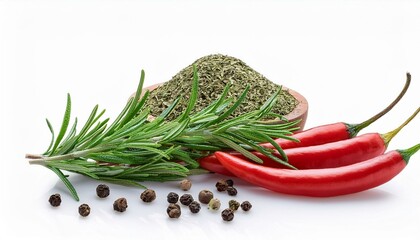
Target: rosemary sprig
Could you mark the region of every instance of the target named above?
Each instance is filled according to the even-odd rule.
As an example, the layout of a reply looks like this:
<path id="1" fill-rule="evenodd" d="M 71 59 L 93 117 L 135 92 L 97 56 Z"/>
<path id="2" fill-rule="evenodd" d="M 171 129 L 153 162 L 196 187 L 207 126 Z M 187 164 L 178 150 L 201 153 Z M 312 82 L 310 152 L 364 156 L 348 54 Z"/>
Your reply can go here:
<path id="1" fill-rule="evenodd" d="M 241 103 L 247 94 L 248 87 L 235 103 L 231 105 L 232 99 L 226 97 L 229 89 L 228 84 L 220 98 L 197 113 L 190 115 L 191 110 L 196 102 L 198 94 L 198 76 L 194 66 L 193 86 L 187 110 L 175 120 L 167 121 L 167 117 L 177 104 L 180 99 L 175 100 L 170 106 L 152 121 L 148 121 L 149 109 L 145 104 L 150 92 L 141 95 L 145 74 L 142 70 L 139 84 L 135 96 L 131 98 L 116 119 L 108 127 L 109 119 L 100 120 L 106 110 L 98 111 L 98 105 L 95 106 L 81 130 L 77 132 L 77 117 L 69 131 L 71 108 L 71 97 L 67 94 L 67 104 L 60 130 L 56 137 L 51 123 L 46 120 L 49 129 L 52 135 L 51 143 L 45 152 L 41 155 L 26 154 L 30 164 L 36 164 L 44 166 L 55 172 L 68 188 L 74 199 L 79 200 L 76 190 L 62 171 L 74 172 L 96 179 L 126 185 L 143 186 L 138 182 L 147 181 L 167 181 L 180 179 L 192 174 L 202 173 L 196 160 L 217 150 L 232 149 L 240 152 L 252 160 L 260 163 L 263 161 L 248 151 L 253 149 L 289 167 L 295 168 L 287 163 L 287 157 L 283 153 L 282 159 L 275 157 L 269 149 L 262 148 L 258 143 L 270 141 L 280 153 L 284 152 L 271 138 L 283 138 L 294 139 L 289 136 L 293 131 L 298 129 L 295 122 L 287 122 L 279 124 L 265 124 L 261 119 L 272 114 L 271 110 L 275 104 L 280 89 L 258 110 L 246 113 L 234 118 L 227 119 Z"/>

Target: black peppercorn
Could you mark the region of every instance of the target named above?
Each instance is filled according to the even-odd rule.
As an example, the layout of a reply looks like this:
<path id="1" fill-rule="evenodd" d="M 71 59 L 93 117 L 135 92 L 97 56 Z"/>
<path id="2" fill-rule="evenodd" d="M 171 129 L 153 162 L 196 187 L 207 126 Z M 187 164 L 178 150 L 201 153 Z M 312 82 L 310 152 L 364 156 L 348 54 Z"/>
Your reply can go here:
<path id="1" fill-rule="evenodd" d="M 119 212 L 123 212 L 126 211 L 127 207 L 128 207 L 127 202 L 128 201 L 124 198 L 118 198 L 118 199 L 114 201 L 113 206 L 114 210 Z"/>
<path id="2" fill-rule="evenodd" d="M 185 191 L 191 190 L 190 189 L 192 185 L 191 181 L 187 179 L 185 179 L 181 181 L 180 184 L 180 188 Z"/>
<path id="3" fill-rule="evenodd" d="M 49 204 L 50 202 L 51 206 L 56 207 L 60 206 L 61 202 L 61 198 L 60 194 L 56 193 L 56 194 L 51 195 L 49 199 Z"/>
<path id="4" fill-rule="evenodd" d="M 192 201 L 194 202 L 191 202 L 188 206 L 191 212 L 194 213 L 198 213 L 200 211 L 201 207 L 200 203 L 196 201 Z"/>
<path id="5" fill-rule="evenodd" d="M 186 206 L 187 206 L 193 202 L 194 200 L 192 196 L 193 195 L 188 194 L 184 194 L 180 197 L 179 201 L 180 199 L 181 204 L 185 205 Z"/>
<path id="6" fill-rule="evenodd" d="M 108 186 L 104 184 L 99 184 L 96 189 L 97 196 L 101 198 L 105 198 L 110 195 L 110 190 Z"/>
<path id="7" fill-rule="evenodd" d="M 228 179 L 227 178 L 226 183 L 228 186 L 233 186 L 234 182 L 232 179 Z"/>
<path id="8" fill-rule="evenodd" d="M 226 190 L 228 186 L 228 183 L 227 185 L 226 180 L 222 179 L 223 180 L 219 180 L 216 184 L 217 191 L 221 192 L 226 191 Z"/>
<path id="9" fill-rule="evenodd" d="M 174 192 L 170 192 L 167 196 L 167 201 L 170 203 L 176 203 L 178 201 L 179 197 L 179 195 L 178 194 Z"/>
<path id="10" fill-rule="evenodd" d="M 249 211 L 252 207 L 251 203 L 248 201 L 244 201 L 241 205 L 242 210 L 245 211 Z"/>
<path id="11" fill-rule="evenodd" d="M 90 209 L 91 210 L 89 205 L 87 204 L 83 204 L 81 205 L 80 205 L 78 210 L 79 214 L 83 217 L 87 217 L 90 213 Z"/>
<path id="12" fill-rule="evenodd" d="M 229 208 L 235 211 L 239 208 L 240 204 L 240 203 L 235 200 L 231 200 L 227 203 L 229 204 Z"/>
<path id="13" fill-rule="evenodd" d="M 232 196 L 236 196 L 237 195 L 237 191 L 236 188 L 232 187 L 233 186 L 228 186 L 226 190 L 228 194 L 228 195 Z"/>
<path id="14" fill-rule="evenodd" d="M 181 214 L 181 210 L 176 208 L 175 208 L 173 209 L 172 209 L 168 212 L 168 216 L 171 218 L 179 218 Z"/>
<path id="15" fill-rule="evenodd" d="M 207 190 L 204 190 L 200 191 L 200 192 L 198 197 L 200 202 L 204 204 L 208 204 L 213 197 L 213 193 L 211 191 Z"/>
<path id="16" fill-rule="evenodd" d="M 145 202 L 151 202 L 156 199 L 156 194 L 154 190 L 150 189 L 146 189 L 143 193 L 142 192 L 140 198 Z"/>
<path id="17" fill-rule="evenodd" d="M 234 211 L 232 209 L 228 208 L 224 210 L 221 213 L 222 219 L 225 221 L 232 221 L 234 217 Z"/>
<path id="18" fill-rule="evenodd" d="M 181 210 L 180 206 L 177 204 L 172 203 L 170 204 L 169 205 L 167 209 L 167 213 L 169 214 L 169 213 L 172 209 L 176 209 Z"/>

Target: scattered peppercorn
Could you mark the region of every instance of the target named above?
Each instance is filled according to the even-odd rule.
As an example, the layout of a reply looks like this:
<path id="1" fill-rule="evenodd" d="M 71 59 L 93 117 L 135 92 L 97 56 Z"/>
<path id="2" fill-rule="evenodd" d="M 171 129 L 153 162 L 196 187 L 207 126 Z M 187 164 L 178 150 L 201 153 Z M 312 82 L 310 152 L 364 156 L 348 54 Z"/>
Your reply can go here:
<path id="1" fill-rule="evenodd" d="M 208 204 L 213 197 L 213 193 L 211 191 L 207 190 L 204 190 L 200 191 L 200 192 L 198 197 L 200 202 L 206 204 Z"/>
<path id="2" fill-rule="evenodd" d="M 238 209 L 240 205 L 240 203 L 238 201 L 234 200 L 230 200 L 228 204 L 229 204 L 229 208 L 235 211 L 238 210 Z"/>
<path id="3" fill-rule="evenodd" d="M 110 192 L 110 190 L 108 186 L 104 184 L 99 184 L 96 189 L 97 196 L 101 198 L 105 198 L 109 196 Z"/>
<path id="4" fill-rule="evenodd" d="M 252 208 L 252 204 L 248 201 L 244 201 L 241 205 L 242 210 L 244 211 L 248 211 Z"/>
<path id="5" fill-rule="evenodd" d="M 190 189 L 192 185 L 191 181 L 187 179 L 185 179 L 181 181 L 180 184 L 180 188 L 185 191 L 191 190 Z"/>
<path id="6" fill-rule="evenodd" d="M 51 195 L 49 199 L 49 203 L 54 207 L 56 207 L 60 206 L 61 202 L 61 198 L 60 194 L 56 193 L 56 194 Z"/>
<path id="7" fill-rule="evenodd" d="M 233 186 L 234 182 L 232 179 L 228 179 L 227 178 L 226 183 L 228 186 Z"/>
<path id="8" fill-rule="evenodd" d="M 219 201 L 217 198 L 212 198 L 209 203 L 208 206 L 209 209 L 214 210 L 219 210 L 221 205 L 220 199 Z"/>
<path id="9" fill-rule="evenodd" d="M 181 214 L 181 210 L 176 208 L 175 208 L 173 209 L 172 209 L 168 212 L 168 216 L 171 218 L 179 218 Z"/>
<path id="10" fill-rule="evenodd" d="M 89 205 L 87 204 L 83 204 L 81 205 L 80 205 L 78 210 L 79 214 L 83 217 L 87 217 L 90 213 L 90 209 L 91 210 Z"/>
<path id="11" fill-rule="evenodd" d="M 198 213 L 200 211 L 201 207 L 200 203 L 196 201 L 192 201 L 194 202 L 191 202 L 188 206 L 191 212 L 194 213 Z"/>
<path id="12" fill-rule="evenodd" d="M 232 209 L 228 208 L 224 210 L 221 213 L 222 219 L 225 221 L 232 221 L 234 217 L 234 211 Z"/>
<path id="13" fill-rule="evenodd" d="M 156 199 L 156 194 L 154 190 L 150 189 L 146 189 L 143 193 L 142 192 L 140 198 L 145 202 L 151 202 Z"/>
<path id="14" fill-rule="evenodd" d="M 170 192 L 167 196 L 167 201 L 170 203 L 176 203 L 178 201 L 179 197 L 179 195 L 178 194 L 174 192 Z"/>
<path id="15" fill-rule="evenodd" d="M 127 207 L 128 207 L 127 202 L 128 201 L 124 198 L 118 198 L 118 199 L 114 201 L 113 206 L 114 210 L 119 212 L 123 212 L 126 211 Z"/>
<path id="16" fill-rule="evenodd" d="M 226 190 L 228 194 L 228 195 L 232 196 L 236 196 L 237 194 L 237 189 L 231 186 L 228 186 Z"/>
<path id="17" fill-rule="evenodd" d="M 221 192 L 226 191 L 226 190 L 228 186 L 228 183 L 227 185 L 226 180 L 222 179 L 223 180 L 219 180 L 216 184 L 217 191 Z"/>
<path id="18" fill-rule="evenodd" d="M 172 209 L 176 209 L 180 210 L 181 209 L 179 205 L 177 204 L 172 203 L 170 204 L 169 205 L 167 209 L 167 213 L 169 214 L 169 213 Z"/>
<path id="19" fill-rule="evenodd" d="M 188 194 L 184 194 L 180 197 L 179 201 L 180 199 L 181 204 L 182 204 L 186 206 L 190 205 L 194 200 L 192 196 L 193 195 Z"/>

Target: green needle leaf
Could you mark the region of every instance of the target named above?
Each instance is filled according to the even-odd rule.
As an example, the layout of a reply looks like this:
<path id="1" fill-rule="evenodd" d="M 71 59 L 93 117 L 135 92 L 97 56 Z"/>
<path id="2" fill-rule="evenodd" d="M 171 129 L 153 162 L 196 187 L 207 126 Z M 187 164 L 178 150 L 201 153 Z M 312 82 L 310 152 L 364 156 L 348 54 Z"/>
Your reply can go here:
<path id="1" fill-rule="evenodd" d="M 234 103 L 232 107 L 231 107 L 222 114 L 216 119 L 205 124 L 203 125 L 205 126 L 209 126 L 217 123 L 220 122 L 232 114 L 236 109 L 243 101 L 246 97 L 246 95 L 249 90 L 249 86 L 247 86 L 241 95 L 235 103 Z"/>
<path id="2" fill-rule="evenodd" d="M 59 169 L 52 167 L 47 166 L 47 168 L 48 168 L 58 175 L 58 176 L 62 181 L 63 182 L 70 192 L 73 198 L 77 201 L 79 201 L 79 198 L 76 189 L 74 187 L 67 178 Z"/>
<path id="3" fill-rule="evenodd" d="M 67 101 L 66 108 L 62 123 L 61 127 L 54 144 L 50 154 L 50 156 L 53 154 L 59 145 L 67 130 L 68 125 L 69 125 L 71 110 L 71 101 L 70 94 L 67 94 Z"/>
<path id="4" fill-rule="evenodd" d="M 194 107 L 197 99 L 198 93 L 198 75 L 197 70 L 195 64 L 193 67 L 193 76 L 192 89 L 189 103 L 187 107 L 184 111 L 182 115 L 179 117 L 178 121 L 180 122 L 188 118 L 190 113 Z"/>
<path id="5" fill-rule="evenodd" d="M 236 143 L 228 138 L 228 137 L 221 135 L 215 135 L 216 138 L 227 145 L 229 147 L 239 152 L 243 155 L 249 159 L 261 164 L 262 162 L 263 164 L 263 160 L 262 160 Z"/>
<path id="6" fill-rule="evenodd" d="M 46 121 L 46 122 L 52 136 L 51 139 L 49 146 L 47 149 L 43 154 L 44 155 L 48 154 L 48 153 L 52 147 L 54 143 L 55 137 L 53 128 L 51 124 L 47 118 Z"/>

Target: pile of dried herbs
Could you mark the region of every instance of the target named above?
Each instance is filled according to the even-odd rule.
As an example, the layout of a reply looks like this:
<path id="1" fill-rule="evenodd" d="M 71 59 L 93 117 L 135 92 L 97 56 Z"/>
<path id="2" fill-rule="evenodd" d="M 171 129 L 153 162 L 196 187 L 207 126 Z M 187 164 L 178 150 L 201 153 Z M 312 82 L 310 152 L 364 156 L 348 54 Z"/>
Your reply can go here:
<path id="1" fill-rule="evenodd" d="M 242 104 L 233 112 L 230 118 L 236 117 L 244 113 L 256 110 L 274 93 L 278 90 L 280 86 L 267 79 L 261 74 L 251 68 L 239 59 L 221 54 L 215 54 L 202 57 L 178 73 L 170 80 L 151 92 L 146 104 L 151 108 L 151 114 L 157 116 L 173 102 L 179 95 L 184 95 L 172 113 L 168 116 L 168 120 L 173 120 L 182 113 L 187 106 L 189 101 L 189 93 L 191 92 L 193 77 L 193 65 L 196 66 L 199 78 L 199 95 L 192 113 L 198 112 L 217 99 L 222 93 L 227 84 L 232 84 L 227 97 L 232 97 L 235 102 L 249 84 L 250 88 L 246 98 Z M 271 111 L 277 114 L 284 115 L 289 113 L 295 108 L 298 103 L 296 99 L 290 94 L 286 90 L 282 90 L 278 96 L 277 103 Z"/>

